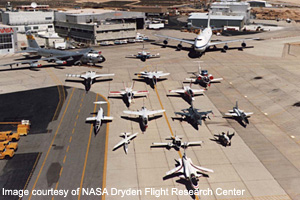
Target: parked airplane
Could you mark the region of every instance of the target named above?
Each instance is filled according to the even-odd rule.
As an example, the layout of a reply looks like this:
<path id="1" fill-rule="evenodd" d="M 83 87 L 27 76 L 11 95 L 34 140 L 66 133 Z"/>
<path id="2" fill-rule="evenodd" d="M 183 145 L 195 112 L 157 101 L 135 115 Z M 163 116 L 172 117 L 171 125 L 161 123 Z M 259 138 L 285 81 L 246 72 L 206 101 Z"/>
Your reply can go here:
<path id="1" fill-rule="evenodd" d="M 199 68 L 198 73 L 196 72 L 192 72 L 193 75 L 194 73 L 195 78 L 186 78 L 187 81 L 191 81 L 195 83 L 195 84 L 199 84 L 204 87 L 206 88 L 212 84 L 210 83 L 214 83 L 219 82 L 223 80 L 223 78 L 214 78 L 212 74 L 208 74 L 208 71 L 206 70 L 202 70 L 199 63 Z"/>
<path id="2" fill-rule="evenodd" d="M 196 126 L 199 124 L 200 125 L 202 125 L 202 120 L 205 120 L 206 118 L 210 119 L 211 118 L 207 115 L 210 113 L 214 113 L 212 111 L 200 112 L 199 113 L 199 109 L 197 109 L 192 106 L 190 108 L 181 110 L 184 112 L 175 112 L 176 115 L 181 115 L 185 120 L 185 118 L 190 119 L 192 124 Z"/>
<path id="3" fill-rule="evenodd" d="M 27 31 L 26 33 L 28 45 L 28 47 L 26 50 L 18 52 L 19 53 L 34 53 L 35 55 L 46 58 L 44 58 L 29 60 L 25 60 L 18 62 L 10 63 L 2 65 L 3 66 L 10 66 L 12 69 L 12 65 L 16 65 L 17 66 L 20 64 L 29 64 L 31 68 L 32 67 L 41 67 L 42 65 L 37 62 L 42 61 L 53 62 L 57 64 L 64 65 L 73 65 L 91 64 L 95 66 L 97 62 L 98 63 L 101 63 L 105 61 L 105 58 L 102 56 L 100 50 L 99 52 L 95 51 L 90 48 L 77 51 L 65 51 L 61 50 L 51 49 L 40 48 L 31 32 Z"/>
<path id="4" fill-rule="evenodd" d="M 94 129 L 96 135 L 99 131 L 102 125 L 102 122 L 105 121 L 109 121 L 113 120 L 113 117 L 108 116 L 104 116 L 104 113 L 102 108 L 100 107 L 98 111 L 96 116 L 94 117 L 90 117 L 86 118 L 86 121 L 89 122 L 94 122 Z M 102 101 L 96 101 L 98 102 L 94 102 L 94 104 L 105 104 L 108 102 Z"/>
<path id="5" fill-rule="evenodd" d="M 232 137 L 236 134 L 234 132 L 231 134 L 230 135 L 228 130 L 226 135 L 226 133 L 225 132 L 221 132 L 223 133 L 218 135 L 214 135 L 215 137 L 214 141 L 215 141 L 226 147 L 227 146 L 231 146 L 231 141 Z"/>
<path id="6" fill-rule="evenodd" d="M 244 125 L 249 124 L 248 117 L 254 113 L 252 112 L 248 112 L 248 113 L 243 111 L 238 108 L 238 101 L 236 101 L 236 106 L 233 107 L 233 110 L 228 110 L 229 113 L 225 113 L 225 115 L 237 118 L 239 121 L 243 123 L 244 121 Z"/>
<path id="7" fill-rule="evenodd" d="M 185 153 L 184 153 L 183 157 L 178 159 L 177 163 L 179 163 L 179 166 L 167 172 L 166 175 L 168 176 L 173 174 L 178 176 L 183 179 L 189 180 L 191 185 L 194 190 L 198 190 L 199 189 L 199 185 L 198 183 L 199 179 L 198 178 L 204 175 L 202 173 L 209 172 L 213 173 L 214 171 L 211 169 L 206 168 L 198 166 L 194 164 L 193 163 L 191 159 L 187 157 Z"/>
<path id="8" fill-rule="evenodd" d="M 158 79 L 159 79 L 164 76 L 167 76 L 171 73 L 163 73 L 163 71 L 145 71 L 137 73 L 134 74 L 142 78 L 144 78 L 150 80 L 152 80 L 153 84 L 156 85 Z"/>
<path id="9" fill-rule="evenodd" d="M 135 96 L 147 96 L 149 93 L 150 92 L 146 90 L 142 91 L 133 91 L 134 83 L 134 81 L 131 86 L 132 87 L 126 87 L 124 83 L 124 90 L 118 91 L 111 91 L 110 90 L 109 95 L 122 95 L 125 100 L 126 98 L 126 103 L 128 103 L 128 107 L 132 101 L 133 101 Z"/>
<path id="10" fill-rule="evenodd" d="M 170 90 L 169 89 L 169 93 L 177 93 L 184 96 L 185 97 L 187 97 L 189 101 L 195 101 L 194 96 L 201 94 L 203 95 L 203 92 L 206 90 L 200 89 L 193 89 L 191 88 L 191 84 L 188 86 L 184 86 L 183 84 L 182 88 L 184 89 Z"/>
<path id="11" fill-rule="evenodd" d="M 83 83 L 84 83 L 86 91 L 89 91 L 91 87 L 92 84 L 96 82 L 96 78 L 102 77 L 113 76 L 116 74 L 98 74 L 94 71 L 87 71 L 89 72 L 85 72 L 85 73 L 80 75 L 76 74 L 66 74 L 67 77 L 76 77 L 84 79 Z"/>
<path id="12" fill-rule="evenodd" d="M 126 56 L 126 58 L 137 58 L 144 62 L 147 60 L 145 59 L 156 58 L 160 58 L 160 54 L 159 53 L 155 54 L 150 54 L 150 52 L 145 51 L 144 47 L 144 43 L 143 45 L 143 48 L 141 52 L 138 52 L 138 54 L 134 54 Z"/>
<path id="13" fill-rule="evenodd" d="M 155 36 L 164 38 L 166 39 L 162 42 L 166 45 L 168 44 L 168 39 L 175 40 L 181 42 L 177 45 L 177 49 L 180 50 L 182 49 L 182 42 L 185 43 L 191 44 L 194 50 L 200 54 L 200 55 L 204 53 L 209 47 L 214 46 L 221 44 L 224 44 L 223 50 L 225 51 L 229 48 L 227 44 L 229 43 L 242 41 L 241 45 L 243 49 L 246 45 L 245 41 L 248 40 L 257 40 L 258 38 L 239 39 L 223 41 L 211 42 L 212 34 L 213 34 L 212 30 L 213 30 L 210 25 L 210 13 L 208 13 L 208 22 L 207 27 L 200 32 L 196 37 L 194 40 L 191 40 L 178 38 L 167 36 L 156 34 L 154 34 Z"/>
<path id="14" fill-rule="evenodd" d="M 181 149 L 180 148 L 180 147 L 187 148 L 189 146 L 202 146 L 200 145 L 204 142 L 202 141 L 190 142 L 183 142 L 181 141 L 182 137 L 183 136 L 178 136 L 174 135 L 176 136 L 172 136 L 168 138 L 165 139 L 168 140 L 172 140 L 172 142 L 164 143 L 152 143 L 152 146 L 150 147 L 165 147 L 169 149 L 173 147 L 177 150 Z"/>
<path id="15" fill-rule="evenodd" d="M 131 115 L 135 115 L 139 116 L 139 117 L 141 120 L 143 128 L 146 129 L 148 126 L 148 122 L 150 114 L 151 115 L 159 114 L 165 112 L 165 110 L 159 110 L 151 111 L 144 107 L 143 106 L 141 110 L 133 111 L 123 111 L 123 113 Z"/>
<path id="16" fill-rule="evenodd" d="M 124 132 L 123 134 L 122 132 L 120 136 L 124 138 L 124 139 L 121 140 L 118 144 L 113 147 L 113 151 L 120 147 L 122 145 L 123 145 L 125 153 L 127 154 L 128 152 L 128 144 L 130 144 L 130 140 L 134 139 L 138 134 L 139 133 L 136 133 L 132 135 L 130 134 L 132 133 L 128 133 Z"/>

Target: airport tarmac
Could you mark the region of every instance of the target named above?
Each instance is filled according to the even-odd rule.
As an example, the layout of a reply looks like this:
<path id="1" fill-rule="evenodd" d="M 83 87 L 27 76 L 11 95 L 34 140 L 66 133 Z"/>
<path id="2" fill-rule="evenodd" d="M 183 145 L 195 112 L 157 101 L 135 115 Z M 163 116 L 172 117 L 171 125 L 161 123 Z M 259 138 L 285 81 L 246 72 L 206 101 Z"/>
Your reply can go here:
<path id="1" fill-rule="evenodd" d="M 223 53 L 219 51 L 208 52 L 200 58 L 191 59 L 186 51 L 177 51 L 172 48 L 165 48 L 147 43 L 145 47 L 152 53 L 160 53 L 161 58 L 148 60 L 142 63 L 139 59 L 126 59 L 125 55 L 137 53 L 143 47 L 139 44 L 105 47 L 99 47 L 106 59 L 101 68 L 78 66 L 58 68 L 48 67 L 35 71 L 26 69 L 1 71 L 0 74 L 1 94 L 57 86 L 60 99 L 65 98 L 57 119 L 49 124 L 50 133 L 35 134 L 20 138 L 19 153 L 41 152 L 40 157 L 25 186 L 28 190 L 37 189 L 50 189 L 81 190 L 89 188 L 108 188 L 108 194 L 100 196 L 96 195 L 69 195 L 65 198 L 61 196 L 24 196 L 25 199 L 120 199 L 122 194 L 114 195 L 115 190 L 142 190 L 138 195 L 126 195 L 121 199 L 194 199 L 287 199 L 300 199 L 300 137 L 299 108 L 297 103 L 300 98 L 298 86 L 300 73 L 299 67 L 299 58 L 281 58 L 280 53 L 283 48 L 276 48 L 290 39 L 300 40 L 297 36 L 285 38 L 285 31 L 271 32 L 262 34 L 267 40 L 248 42 L 248 46 L 255 46 L 241 51 L 234 49 Z M 217 78 L 224 78 L 223 82 L 214 84 L 206 91 L 204 96 L 195 97 L 194 106 L 202 111 L 213 110 L 214 116 L 196 129 L 185 121 L 172 120 L 176 112 L 189 107 L 188 103 L 179 97 L 167 97 L 168 90 L 180 88 L 182 80 L 189 77 L 188 72 L 197 71 L 198 65 L 195 61 L 204 61 L 201 65 Z M 170 134 L 183 135 L 183 141 L 204 141 L 203 147 L 190 147 L 186 149 L 186 155 L 191 158 L 194 164 L 215 170 L 209 176 L 199 178 L 200 188 L 203 192 L 200 196 L 171 194 L 173 188 L 185 191 L 188 185 L 177 177 L 163 180 L 166 172 L 175 167 L 176 161 L 184 152 L 161 148 L 150 149 L 152 142 L 163 142 Z M 135 90 L 149 90 L 148 98 L 138 98 L 128 109 L 121 99 L 108 98 L 109 105 L 103 107 L 115 118 L 111 123 L 105 124 L 96 136 L 93 132 L 92 125 L 85 123 L 85 118 L 90 116 L 98 107 L 91 102 L 107 98 L 109 91 L 123 90 L 123 82 L 130 84 L 132 79 L 138 78 L 133 73 L 145 70 L 160 70 L 171 73 L 167 80 L 159 82 L 154 89 L 140 81 L 135 81 Z M 92 69 L 100 73 L 116 73 L 112 81 L 95 83 L 87 94 L 83 84 L 65 81 L 68 73 L 82 73 Z M 152 110 L 165 109 L 166 113 L 150 122 L 146 131 L 142 133 L 139 124 L 134 120 L 123 119 L 123 110 L 139 110 L 143 105 Z M 249 120 L 250 124 L 245 128 L 234 120 L 222 118 L 223 114 L 232 108 L 237 99 L 242 110 L 255 112 Z M 122 139 L 118 135 L 123 132 L 140 133 L 129 145 L 129 153 L 126 155 L 122 148 L 112 151 L 113 146 Z M 232 140 L 232 146 L 224 147 L 211 140 L 214 135 L 228 130 L 236 133 Z M 194 38 L 193 34 L 162 29 L 163 34 L 190 38 Z M 242 191 L 244 195 L 224 195 L 219 192 L 236 189 Z M 157 198 L 159 191 L 168 190 L 168 195 L 164 194 Z M 156 40 L 151 34 L 156 32 L 145 30 L 147 35 Z M 13 160 L 1 161 L 2 170 L 6 164 Z M 14 57 L 5 57 L 1 60 L 6 63 Z M 68 95 L 64 95 L 61 86 L 66 86 Z M 227 37 L 212 36 L 217 39 L 230 39 Z M 241 43 L 234 43 L 229 46 L 239 47 Z M 205 195 L 205 191 L 212 190 L 212 194 Z M 276 37 L 276 41 L 270 39 L 273 33 Z M 152 188 L 153 193 L 145 193 Z M 35 150 L 30 146 L 39 146 Z M 176 46 L 176 41 L 169 44 Z M 197 84 L 192 88 L 200 88 Z"/>

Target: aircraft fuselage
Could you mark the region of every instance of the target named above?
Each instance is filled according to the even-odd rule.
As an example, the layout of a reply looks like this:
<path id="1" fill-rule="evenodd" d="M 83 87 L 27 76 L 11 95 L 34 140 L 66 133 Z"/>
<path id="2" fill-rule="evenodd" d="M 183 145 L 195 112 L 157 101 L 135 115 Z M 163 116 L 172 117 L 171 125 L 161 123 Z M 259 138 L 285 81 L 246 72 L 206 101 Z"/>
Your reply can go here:
<path id="1" fill-rule="evenodd" d="M 205 28 L 200 34 L 199 33 L 195 39 L 194 46 L 194 50 L 200 53 L 204 53 L 208 47 L 208 45 L 211 39 L 212 35 L 212 29 L 209 27 Z"/>

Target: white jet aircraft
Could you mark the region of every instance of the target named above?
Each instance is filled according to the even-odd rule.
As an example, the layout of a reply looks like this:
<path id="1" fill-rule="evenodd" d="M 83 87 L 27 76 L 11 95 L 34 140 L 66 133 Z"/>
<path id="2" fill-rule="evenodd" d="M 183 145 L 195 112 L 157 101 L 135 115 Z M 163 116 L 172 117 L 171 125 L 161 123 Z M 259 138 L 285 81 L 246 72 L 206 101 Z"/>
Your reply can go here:
<path id="1" fill-rule="evenodd" d="M 248 117 L 254 113 L 252 112 L 244 112 L 244 111 L 239 109 L 238 106 L 238 101 L 236 101 L 236 106 L 233 107 L 233 110 L 228 110 L 229 113 L 225 113 L 225 115 L 238 118 L 240 120 L 242 121 L 240 122 L 246 122 L 244 123 L 249 124 Z"/>
<path id="2" fill-rule="evenodd" d="M 202 89 L 193 89 L 191 88 L 191 84 L 188 86 L 184 86 L 183 84 L 182 89 L 172 90 L 169 91 L 169 93 L 177 93 L 184 96 L 188 98 L 189 101 L 193 101 L 195 100 L 194 96 L 196 96 L 198 94 L 204 94 L 202 93 L 206 90 Z"/>
<path id="3" fill-rule="evenodd" d="M 144 43 L 143 45 L 143 48 L 141 52 L 138 52 L 138 54 L 132 54 L 125 57 L 128 58 L 137 58 L 144 62 L 147 60 L 145 59 L 156 58 L 160 58 L 160 54 L 159 53 L 155 54 L 150 54 L 150 52 L 145 51 L 144 47 Z"/>
<path id="4" fill-rule="evenodd" d="M 198 178 L 201 177 L 203 172 L 214 172 L 213 170 L 195 165 L 193 163 L 191 159 L 185 156 L 187 155 L 184 153 L 183 157 L 178 159 L 179 166 L 171 170 L 166 173 L 167 176 L 172 174 L 176 174 L 180 176 L 179 177 L 190 181 L 191 185 L 193 189 L 197 190 L 199 189 Z"/>
<path id="5" fill-rule="evenodd" d="M 135 96 L 147 96 L 149 93 L 150 92 L 146 90 L 142 91 L 133 91 L 134 83 L 134 81 L 131 86 L 132 87 L 126 87 L 124 83 L 124 90 L 118 91 L 110 91 L 109 93 L 110 97 L 112 95 L 121 95 L 125 98 L 128 103 L 128 105 L 130 105 L 132 101 L 133 101 Z"/>
<path id="6" fill-rule="evenodd" d="M 182 136 L 180 136 L 174 135 L 176 136 L 171 136 L 168 138 L 165 139 L 168 140 L 172 140 L 172 142 L 164 143 L 152 143 L 152 146 L 150 147 L 167 147 L 169 150 L 172 146 L 173 147 L 177 150 L 181 149 L 180 148 L 180 147 L 187 148 L 189 146 L 202 146 L 200 145 L 204 142 L 203 141 L 187 142 L 182 142 Z"/>
<path id="7" fill-rule="evenodd" d="M 141 120 L 143 128 L 145 128 L 145 130 L 148 126 L 148 122 L 150 114 L 151 115 L 159 114 L 165 112 L 165 110 L 157 110 L 151 111 L 144 107 L 143 106 L 141 110 L 133 111 L 123 111 L 123 113 L 131 115 L 135 115 L 139 116 L 139 117 Z"/>
<path id="8" fill-rule="evenodd" d="M 164 38 L 166 39 L 162 42 L 166 45 L 168 44 L 168 39 L 180 41 L 181 42 L 177 45 L 177 49 L 180 50 L 182 49 L 182 42 L 186 43 L 191 44 L 195 51 L 199 53 L 200 55 L 204 53 L 209 47 L 214 46 L 221 44 L 224 44 L 224 48 L 223 46 L 224 51 L 228 50 L 228 48 L 229 48 L 227 44 L 229 43 L 242 41 L 241 45 L 243 48 L 247 46 L 246 45 L 245 41 L 248 40 L 258 40 L 258 38 L 239 39 L 223 41 L 211 42 L 212 34 L 213 34 L 212 29 L 210 25 L 210 13 L 208 13 L 208 22 L 207 27 L 198 34 L 194 40 L 191 40 L 178 38 L 167 36 L 162 35 L 154 34 L 155 36 Z"/>
<path id="9" fill-rule="evenodd" d="M 135 73 L 135 75 L 139 76 L 139 77 L 152 80 L 153 84 L 156 85 L 157 81 L 157 79 L 159 79 L 164 76 L 167 76 L 171 73 L 163 73 L 163 71 L 142 71 L 144 72 Z"/>
<path id="10" fill-rule="evenodd" d="M 102 108 L 100 107 L 98 111 L 96 116 L 94 117 L 90 117 L 86 118 L 86 121 L 89 122 L 94 122 L 94 129 L 96 135 L 99 131 L 101 127 L 103 121 L 109 121 L 113 120 L 113 117 L 108 116 L 104 116 L 104 113 Z M 98 102 L 94 102 L 94 104 L 105 104 L 108 102 L 102 101 L 96 101 Z"/>
<path id="11" fill-rule="evenodd" d="M 116 74 L 98 74 L 94 71 L 87 71 L 89 72 L 85 72 L 85 73 L 80 75 L 76 74 L 66 74 L 67 77 L 75 77 L 84 79 L 84 83 L 86 91 L 89 91 L 91 87 L 91 86 L 94 82 L 95 84 L 96 78 L 102 77 L 113 76 Z"/>
<path id="12" fill-rule="evenodd" d="M 128 151 L 128 144 L 130 144 L 130 140 L 134 139 L 138 134 L 139 133 L 136 133 L 132 135 L 130 134 L 132 133 L 128 133 L 124 132 L 123 134 L 122 132 L 120 136 L 125 138 L 124 139 L 120 141 L 120 142 L 113 147 L 113 151 L 120 147 L 122 145 L 124 146 L 124 150 L 127 155 Z"/>

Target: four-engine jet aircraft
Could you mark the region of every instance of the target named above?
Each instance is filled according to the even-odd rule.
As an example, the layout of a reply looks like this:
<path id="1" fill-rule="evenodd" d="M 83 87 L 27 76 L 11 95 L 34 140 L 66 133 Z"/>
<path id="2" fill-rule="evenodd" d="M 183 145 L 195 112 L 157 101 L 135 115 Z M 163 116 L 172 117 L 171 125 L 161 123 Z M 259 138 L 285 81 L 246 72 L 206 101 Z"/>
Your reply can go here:
<path id="1" fill-rule="evenodd" d="M 184 97 L 186 97 L 190 102 L 195 100 L 194 97 L 195 96 L 199 95 L 203 95 L 203 92 L 206 90 L 200 89 L 193 89 L 191 88 L 191 84 L 188 86 L 184 86 L 183 84 L 182 89 L 172 90 L 169 91 L 169 93 L 177 93 L 183 96 Z"/>
<path id="2" fill-rule="evenodd" d="M 229 43 L 242 41 L 241 45 L 243 49 L 246 45 L 245 41 L 248 40 L 258 40 L 258 38 L 239 39 L 223 41 L 211 42 L 212 34 L 213 34 L 212 30 L 213 30 L 210 25 L 210 13 L 208 13 L 208 22 L 207 27 L 198 34 L 194 40 L 191 40 L 178 38 L 167 36 L 157 34 L 153 34 L 158 37 L 164 38 L 166 39 L 162 42 L 166 45 L 168 44 L 168 39 L 175 40 L 181 42 L 177 45 L 177 49 L 180 50 L 182 49 L 182 42 L 185 43 L 191 44 L 195 52 L 198 52 L 201 56 L 209 47 L 214 46 L 221 44 L 224 44 L 223 50 L 225 51 L 229 48 L 227 44 Z"/>
<path id="3" fill-rule="evenodd" d="M 196 72 L 192 72 L 192 74 L 196 77 L 194 78 L 186 78 L 187 81 L 190 81 L 196 83 L 194 84 L 199 84 L 204 87 L 207 88 L 208 85 L 210 88 L 211 83 L 221 82 L 224 79 L 222 78 L 214 78 L 212 74 L 208 74 L 208 71 L 206 70 L 202 70 L 199 63 L 199 68 L 198 73 Z"/>
<path id="4" fill-rule="evenodd" d="M 182 142 L 182 136 L 178 136 L 174 135 L 176 136 L 171 136 L 168 138 L 165 139 L 168 140 L 172 140 L 172 142 L 164 143 L 152 143 L 152 146 L 150 147 L 165 147 L 169 149 L 173 147 L 177 150 L 181 149 L 180 148 L 180 147 L 187 148 L 189 146 L 202 146 L 200 145 L 204 142 L 203 141 L 187 142 Z"/>
<path id="5" fill-rule="evenodd" d="M 137 73 L 134 74 L 142 78 L 144 78 L 150 80 L 152 80 L 154 86 L 155 85 L 156 85 L 158 79 L 159 79 L 164 76 L 167 76 L 171 73 L 163 73 L 163 71 L 145 71 Z"/>
<path id="6" fill-rule="evenodd" d="M 223 134 L 215 135 L 214 134 L 215 138 L 213 140 L 222 145 L 225 147 L 227 146 L 231 146 L 231 141 L 232 137 L 236 134 L 234 132 L 231 134 L 230 135 L 228 130 L 227 134 L 224 132 L 221 133 Z"/>
<path id="7" fill-rule="evenodd" d="M 138 134 L 139 133 L 136 133 L 132 135 L 130 134 L 132 133 L 128 133 L 124 132 L 123 134 L 122 132 L 120 136 L 124 138 L 125 139 L 123 139 L 117 144 L 113 147 L 113 151 L 120 147 L 122 145 L 123 145 L 125 153 L 127 154 L 128 152 L 128 144 L 130 144 L 130 140 L 134 139 Z"/>
<path id="8" fill-rule="evenodd" d="M 146 90 L 142 91 L 134 91 L 133 89 L 134 85 L 134 81 L 131 86 L 132 87 L 126 87 L 124 83 L 124 90 L 118 91 L 110 91 L 109 94 L 110 96 L 115 95 L 122 95 L 124 100 L 125 100 L 126 104 L 128 104 L 128 108 L 129 106 L 134 99 L 134 97 L 138 97 L 136 96 L 142 97 L 147 96 L 149 93 L 150 92 Z"/>
<path id="9" fill-rule="evenodd" d="M 142 124 L 142 128 L 145 130 L 148 126 L 148 124 L 149 116 L 152 115 L 159 114 L 165 112 L 165 110 L 157 110 L 151 111 L 144 107 L 143 106 L 141 110 L 133 111 L 123 111 L 123 113 L 131 115 L 135 115 L 139 116 L 140 119 Z"/>
<path id="10" fill-rule="evenodd" d="M 138 54 L 134 54 L 126 56 L 126 58 L 135 58 L 139 59 L 144 62 L 147 60 L 145 59 L 156 58 L 160 58 L 160 54 L 159 53 L 155 54 L 150 54 L 150 52 L 145 51 L 144 46 L 143 44 L 143 48 L 141 52 L 138 52 Z"/>
<path id="11" fill-rule="evenodd" d="M 89 91 L 91 87 L 92 84 L 96 82 L 96 78 L 102 77 L 113 76 L 116 74 L 98 74 L 94 71 L 89 71 L 85 73 L 80 75 L 76 74 L 66 74 L 67 77 L 76 77 L 84 79 L 83 83 L 84 83 L 86 91 Z"/>
<path id="12" fill-rule="evenodd" d="M 239 121 L 239 122 L 243 123 L 244 121 L 244 125 L 249 124 L 248 117 L 254 113 L 252 112 L 248 112 L 248 113 L 243 111 L 238 108 L 238 101 L 236 101 L 236 105 L 234 106 L 232 110 L 228 110 L 229 113 L 225 113 L 226 116 L 230 116 L 238 119 Z"/>
<path id="13" fill-rule="evenodd" d="M 96 135 L 99 131 L 101 127 L 103 121 L 109 121 L 113 120 L 113 117 L 108 116 L 104 116 L 104 113 L 102 108 L 100 107 L 98 111 L 96 116 L 94 117 L 90 117 L 86 118 L 86 121 L 89 122 L 94 122 L 94 129 Z M 105 104 L 108 102 L 102 101 L 96 101 L 98 102 L 94 102 L 94 104 Z"/>
<path id="14" fill-rule="evenodd" d="M 71 65 L 91 64 L 96 65 L 96 63 L 101 63 L 105 61 L 105 59 L 101 54 L 101 52 L 97 52 L 93 50 L 90 48 L 77 51 L 65 51 L 61 50 L 51 49 L 40 48 L 31 32 L 27 31 L 26 33 L 28 45 L 28 47 L 26 50 L 18 52 L 19 53 L 33 53 L 38 56 L 44 57 L 44 58 L 29 60 L 25 60 L 18 62 L 10 63 L 2 65 L 3 66 L 8 66 L 12 67 L 12 65 L 16 65 L 17 66 L 20 64 L 29 64 L 31 68 L 32 67 L 41 67 L 42 65 L 37 62 L 42 61 L 53 62 L 57 64 L 64 65 Z"/>
<path id="15" fill-rule="evenodd" d="M 198 190 L 199 189 L 199 185 L 198 183 L 199 179 L 198 178 L 204 175 L 202 174 L 204 173 L 211 172 L 211 173 L 215 172 L 211 169 L 210 169 L 198 166 L 194 164 L 193 163 L 191 159 L 187 157 L 185 153 L 184 153 L 183 157 L 178 159 L 177 163 L 180 165 L 166 173 L 166 176 L 169 176 L 173 174 L 178 176 L 183 179 L 190 181 L 190 183 L 192 187 L 194 190 Z"/>
<path id="16" fill-rule="evenodd" d="M 187 118 L 187 120 L 191 120 L 192 125 L 196 127 L 198 124 L 201 125 L 202 125 L 202 120 L 205 120 L 206 118 L 210 119 L 211 118 L 207 115 L 210 113 L 214 114 L 213 113 L 212 110 L 204 112 L 199 112 L 199 109 L 197 109 L 192 106 L 190 108 L 181 110 L 184 112 L 175 112 L 176 115 L 181 115 L 184 119 Z"/>

